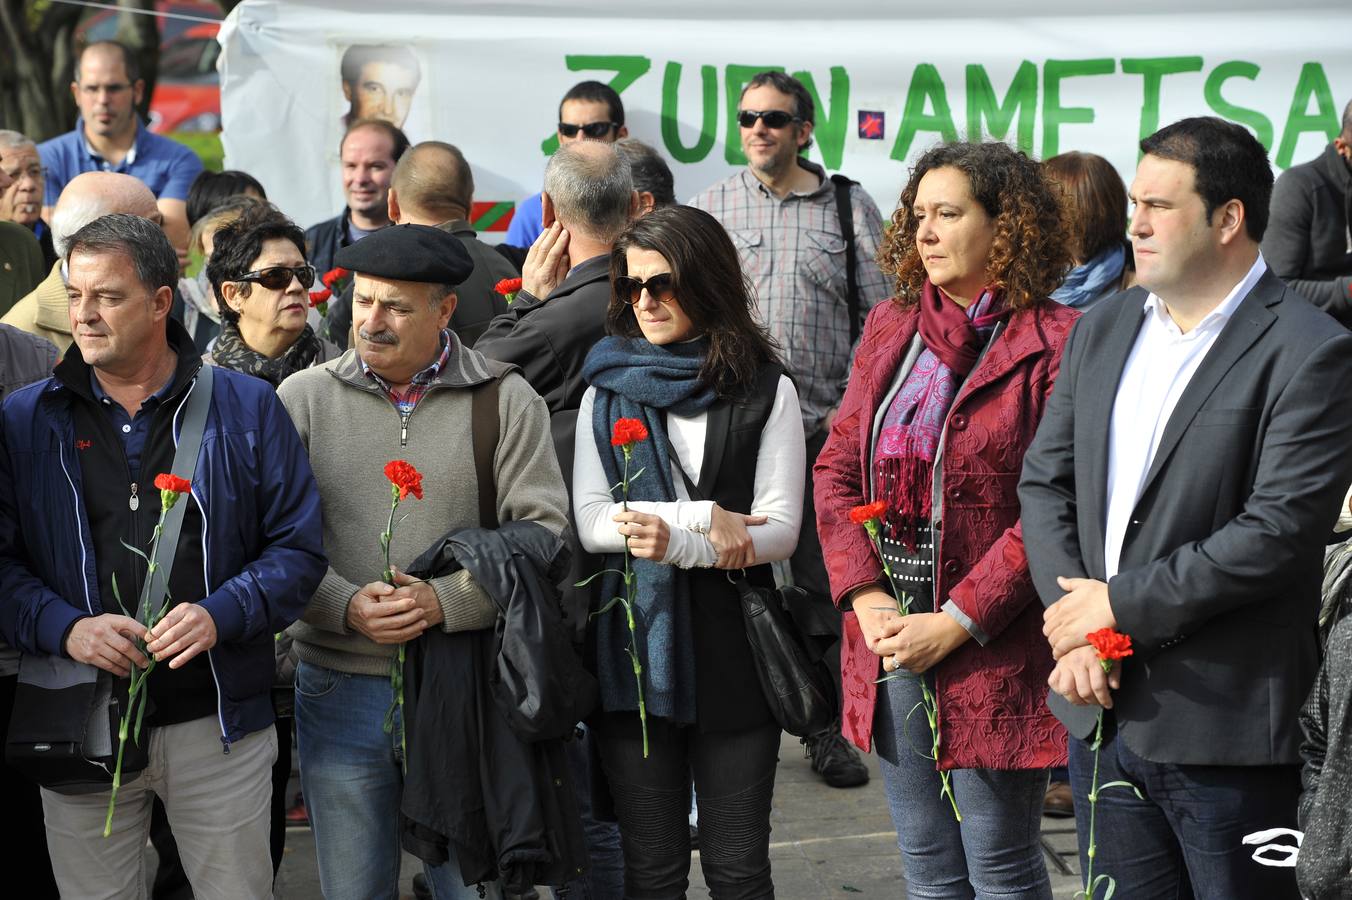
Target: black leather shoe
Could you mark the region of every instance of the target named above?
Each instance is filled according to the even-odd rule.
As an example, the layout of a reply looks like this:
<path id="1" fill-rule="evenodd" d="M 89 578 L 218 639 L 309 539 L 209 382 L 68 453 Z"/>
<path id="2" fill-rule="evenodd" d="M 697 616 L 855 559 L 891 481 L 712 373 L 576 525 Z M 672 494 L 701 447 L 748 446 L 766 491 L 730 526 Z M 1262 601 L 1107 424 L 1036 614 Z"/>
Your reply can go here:
<path id="1" fill-rule="evenodd" d="M 811 769 L 821 776 L 827 785 L 836 788 L 857 787 L 869 782 L 868 771 L 856 749 L 849 744 L 841 733 L 838 724 L 801 740 L 811 761 Z"/>

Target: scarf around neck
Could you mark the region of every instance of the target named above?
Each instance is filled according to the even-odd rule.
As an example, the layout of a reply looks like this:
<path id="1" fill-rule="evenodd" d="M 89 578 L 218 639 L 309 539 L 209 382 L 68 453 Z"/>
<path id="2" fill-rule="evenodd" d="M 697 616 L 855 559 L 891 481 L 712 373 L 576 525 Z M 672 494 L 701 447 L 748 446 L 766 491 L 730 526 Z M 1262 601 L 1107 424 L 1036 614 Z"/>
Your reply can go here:
<path id="1" fill-rule="evenodd" d="M 676 500 L 665 421 L 666 412 L 689 416 L 707 410 L 717 398 L 698 376 L 708 350 L 707 338 L 659 347 L 642 339 L 610 336 L 597 343 L 584 362 L 583 377 L 595 388 L 592 424 L 594 440 L 609 484 L 619 484 L 626 473 L 623 449 L 610 443 L 617 418 L 639 418 L 648 429 L 650 439 L 634 444 L 629 463 L 629 500 L 669 502 Z M 635 610 L 638 651 L 643 664 L 645 702 L 649 712 L 683 724 L 695 721 L 695 689 L 693 643 L 688 577 L 682 569 L 656 561 L 637 559 L 630 561 L 637 583 Z M 637 692 L 627 651 L 631 636 L 622 615 L 613 611 L 596 618 L 597 668 L 604 708 L 608 711 L 637 710 Z M 600 579 L 599 606 L 626 590 L 621 577 L 613 572 Z M 623 554 L 610 554 L 604 561 L 605 569 L 623 570 Z M 617 502 L 621 499 L 621 487 L 612 491 Z"/>
<path id="2" fill-rule="evenodd" d="M 1087 262 L 1072 269 L 1067 275 L 1062 285 L 1052 292 L 1051 298 L 1069 307 L 1083 309 L 1092 305 L 1093 301 L 1103 296 L 1111 286 L 1120 283 L 1125 263 L 1125 246 L 1119 243 L 1105 250 Z"/>
<path id="3" fill-rule="evenodd" d="M 211 352 L 212 359 L 218 366 L 262 378 L 276 387 L 289 375 L 311 366 L 320 354 L 321 345 L 308 323 L 292 345 L 279 357 L 271 359 L 252 349 L 244 341 L 236 323 L 224 323 Z"/>
<path id="4" fill-rule="evenodd" d="M 884 415 L 874 456 L 874 497 L 888 503 L 884 521 L 891 537 L 914 543 L 909 538 L 916 522 L 926 520 L 931 516 L 933 469 L 945 421 L 959 388 L 976 363 L 996 324 L 1006 314 L 1001 297 L 987 290 L 965 310 L 926 280 L 919 301 L 919 331 L 924 347 Z"/>

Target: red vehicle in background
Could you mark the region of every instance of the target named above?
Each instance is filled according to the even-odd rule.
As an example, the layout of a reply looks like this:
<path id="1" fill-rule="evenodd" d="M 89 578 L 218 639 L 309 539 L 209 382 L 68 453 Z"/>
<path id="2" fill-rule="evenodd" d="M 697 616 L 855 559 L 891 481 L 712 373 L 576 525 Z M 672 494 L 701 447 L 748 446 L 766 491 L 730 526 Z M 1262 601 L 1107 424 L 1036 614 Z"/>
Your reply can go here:
<path id="1" fill-rule="evenodd" d="M 151 98 L 149 128 L 158 133 L 181 131 L 218 131 L 221 125 L 219 76 L 215 67 L 220 48 L 217 38 L 222 11 L 218 5 L 202 0 L 158 0 L 156 10 L 163 14 L 158 21 L 161 36 L 160 57 L 155 88 Z M 108 10 L 101 10 L 85 20 L 77 30 L 76 37 L 79 44 L 116 38 L 119 12 Z"/>

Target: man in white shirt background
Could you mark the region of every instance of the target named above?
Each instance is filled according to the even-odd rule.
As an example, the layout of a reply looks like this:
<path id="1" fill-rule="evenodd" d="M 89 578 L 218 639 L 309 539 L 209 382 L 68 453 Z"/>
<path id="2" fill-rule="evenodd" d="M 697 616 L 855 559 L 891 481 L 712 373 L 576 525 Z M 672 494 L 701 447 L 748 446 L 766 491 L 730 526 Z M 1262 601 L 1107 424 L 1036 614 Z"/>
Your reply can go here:
<path id="1" fill-rule="evenodd" d="M 1020 489 L 1022 525 L 1032 576 L 1047 609 L 1045 632 L 1056 660 L 1048 703 L 1070 730 L 1070 768 L 1083 866 L 1088 865 L 1087 796 L 1096 761 L 1092 746 L 1100 709 L 1105 710 L 1097 782 L 1127 781 L 1141 790 L 1109 789 L 1098 796 L 1095 870 L 1113 876 L 1119 894 L 1136 898 L 1298 898 L 1293 870 L 1258 865 L 1241 838 L 1263 828 L 1294 827 L 1300 786 L 1298 710 L 1310 688 L 1319 660 L 1316 632 L 1324 542 L 1352 473 L 1352 416 L 1345 399 L 1352 388 L 1352 335 L 1277 279 L 1259 254 L 1273 181 L 1265 150 L 1246 129 L 1216 118 L 1193 118 L 1175 123 L 1146 138 L 1131 195 L 1135 208 L 1130 229 L 1140 285 L 1086 314 L 1073 333 L 1038 435 L 1025 459 Z M 1085 635 L 1105 627 L 1130 635 L 1135 653 L 1105 675 Z"/>

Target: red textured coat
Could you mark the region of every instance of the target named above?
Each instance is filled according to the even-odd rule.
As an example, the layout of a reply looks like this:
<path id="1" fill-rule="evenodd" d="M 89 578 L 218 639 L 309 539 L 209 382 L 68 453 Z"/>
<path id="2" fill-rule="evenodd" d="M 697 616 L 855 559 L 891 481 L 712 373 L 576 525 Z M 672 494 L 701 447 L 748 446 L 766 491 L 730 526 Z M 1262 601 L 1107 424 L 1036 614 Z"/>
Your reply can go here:
<path id="1" fill-rule="evenodd" d="M 1067 733 L 1046 706 L 1047 679 L 1054 663 L 1042 630 L 1042 608 L 1030 579 L 1022 540 L 1017 489 L 1024 454 L 1032 440 L 1057 373 L 1063 347 L 1078 313 L 1051 300 L 1013 314 L 956 396 L 948 418 L 942 462 L 942 527 L 934 536 L 938 564 L 937 606 L 950 599 L 991 639 L 984 647 L 969 639 L 934 668 L 941 737 L 938 768 L 1038 769 L 1065 763 Z M 869 315 L 844 398 L 813 472 L 819 536 L 835 601 L 880 577 L 880 563 L 863 528 L 848 521 L 849 509 L 864 502 L 863 486 L 869 470 L 870 431 L 875 416 L 917 330 L 918 311 L 889 301 L 878 305 Z M 844 697 L 843 733 L 864 751 L 870 748 L 881 658 L 868 650 L 854 612 L 845 612 L 841 653 Z"/>

